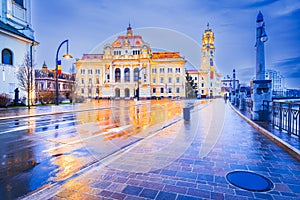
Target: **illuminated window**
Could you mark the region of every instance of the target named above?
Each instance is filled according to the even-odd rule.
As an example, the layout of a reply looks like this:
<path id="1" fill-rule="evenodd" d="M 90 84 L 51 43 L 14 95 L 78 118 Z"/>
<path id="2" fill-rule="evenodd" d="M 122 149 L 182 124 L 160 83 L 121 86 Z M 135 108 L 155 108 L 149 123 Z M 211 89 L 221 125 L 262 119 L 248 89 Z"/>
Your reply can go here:
<path id="1" fill-rule="evenodd" d="M 11 51 L 8 49 L 3 49 L 2 52 L 2 63 L 5 64 L 9 65 L 13 65 L 13 58 L 12 51 Z"/>

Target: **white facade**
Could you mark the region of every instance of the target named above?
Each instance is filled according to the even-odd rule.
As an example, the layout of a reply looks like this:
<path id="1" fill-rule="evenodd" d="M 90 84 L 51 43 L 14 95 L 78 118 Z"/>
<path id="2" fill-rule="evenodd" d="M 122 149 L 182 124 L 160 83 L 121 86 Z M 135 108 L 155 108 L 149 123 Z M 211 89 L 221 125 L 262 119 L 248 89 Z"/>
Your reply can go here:
<path id="1" fill-rule="evenodd" d="M 25 55 L 30 53 L 31 47 L 33 53 L 32 57 L 34 58 L 34 46 L 38 44 L 34 41 L 33 31 L 31 28 L 31 13 L 30 0 L 19 0 L 15 1 L 9 0 L 2 0 L 2 2 L 0 5 L 1 16 L 0 21 L 0 67 L 1 72 L 0 75 L 0 93 L 9 94 L 14 99 L 14 90 L 19 87 L 19 82 L 17 79 L 17 75 L 19 68 L 24 62 Z M 25 91 L 20 91 L 20 98 L 27 96 Z"/>

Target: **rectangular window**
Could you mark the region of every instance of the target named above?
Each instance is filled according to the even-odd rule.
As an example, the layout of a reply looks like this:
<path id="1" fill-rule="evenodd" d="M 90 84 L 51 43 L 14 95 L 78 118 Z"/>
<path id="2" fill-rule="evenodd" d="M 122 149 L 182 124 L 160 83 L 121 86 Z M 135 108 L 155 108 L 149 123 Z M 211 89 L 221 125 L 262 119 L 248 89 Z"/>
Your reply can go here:
<path id="1" fill-rule="evenodd" d="M 156 83 L 156 79 L 154 77 L 153 79 L 153 83 Z"/>
<path id="2" fill-rule="evenodd" d="M 197 80 L 197 78 L 196 76 L 194 80 Z"/>
<path id="3" fill-rule="evenodd" d="M 164 68 L 160 68 L 160 73 L 164 73 Z"/>
<path id="4" fill-rule="evenodd" d="M 168 93 L 172 93 L 172 88 L 168 88 Z"/>
<path id="5" fill-rule="evenodd" d="M 176 83 L 179 83 L 180 82 L 180 78 L 178 77 L 176 77 Z"/>
<path id="6" fill-rule="evenodd" d="M 156 71 L 157 73 L 156 68 L 152 68 L 152 73 L 156 73 Z"/>
<path id="7" fill-rule="evenodd" d="M 160 88 L 160 92 L 163 93 L 164 93 L 164 88 Z"/>
<path id="8" fill-rule="evenodd" d="M 81 83 L 84 84 L 84 79 L 82 77 Z"/>
<path id="9" fill-rule="evenodd" d="M 180 68 L 176 68 L 176 73 L 180 73 Z"/>
<path id="10" fill-rule="evenodd" d="M 205 84 L 203 83 L 202 82 L 201 87 L 204 87 Z"/>
<path id="11" fill-rule="evenodd" d="M 85 74 L 85 69 L 81 69 L 81 74 Z"/>
<path id="12" fill-rule="evenodd" d="M 180 88 L 178 86 L 176 89 L 176 93 L 180 93 Z"/>
<path id="13" fill-rule="evenodd" d="M 172 83 L 172 78 L 169 77 L 168 80 L 169 83 Z"/>
<path id="14" fill-rule="evenodd" d="M 96 78 L 96 84 L 100 84 L 99 78 Z"/>
<path id="15" fill-rule="evenodd" d="M 172 68 L 168 68 L 168 73 L 172 73 Z"/>
<path id="16" fill-rule="evenodd" d="M 156 88 L 153 88 L 153 93 L 156 93 Z"/>
<path id="17" fill-rule="evenodd" d="M 84 88 L 82 88 L 81 91 L 82 94 L 84 94 Z"/>
<path id="18" fill-rule="evenodd" d="M 100 69 L 96 69 L 95 72 L 95 74 L 101 74 L 101 73 Z"/>
<path id="19" fill-rule="evenodd" d="M 160 79 L 160 83 L 163 83 L 164 82 L 164 78 L 162 76 Z"/>

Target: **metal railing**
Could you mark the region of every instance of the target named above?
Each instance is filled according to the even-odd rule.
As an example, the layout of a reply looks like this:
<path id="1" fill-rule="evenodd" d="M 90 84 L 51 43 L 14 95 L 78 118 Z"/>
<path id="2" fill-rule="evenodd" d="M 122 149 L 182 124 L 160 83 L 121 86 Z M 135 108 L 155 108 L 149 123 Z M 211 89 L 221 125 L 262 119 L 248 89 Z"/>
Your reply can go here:
<path id="1" fill-rule="evenodd" d="M 273 101 L 272 104 L 271 108 L 272 112 L 272 126 L 274 127 L 278 127 L 279 131 L 285 131 L 290 135 L 296 135 L 300 140 L 300 103 L 291 102 Z"/>

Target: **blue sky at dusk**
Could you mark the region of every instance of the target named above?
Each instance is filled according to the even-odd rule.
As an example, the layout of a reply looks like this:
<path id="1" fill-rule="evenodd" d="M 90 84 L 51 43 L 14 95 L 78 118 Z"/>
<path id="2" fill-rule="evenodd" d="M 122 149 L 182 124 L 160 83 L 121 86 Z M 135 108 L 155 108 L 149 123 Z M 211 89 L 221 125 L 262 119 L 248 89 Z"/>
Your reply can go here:
<path id="1" fill-rule="evenodd" d="M 274 69 L 280 72 L 286 79 L 286 87 L 291 88 L 300 88 L 300 0 L 233 0 L 229 1 L 221 0 L 210 1 L 206 0 L 149 0 L 144 1 L 132 0 L 45 0 L 32 1 L 32 23 L 36 39 L 39 43 L 36 60 L 37 68 L 41 68 L 44 60 L 50 69 L 54 69 L 56 51 L 60 43 L 65 39 L 69 39 L 70 51 L 75 58 L 81 58 L 83 53 L 89 53 L 98 45 L 115 34 L 125 31 L 130 20 L 134 33 L 139 33 L 139 29 L 154 27 L 171 30 L 186 36 L 200 45 L 202 36 L 208 22 L 215 34 L 216 64 L 219 70 L 224 76 L 232 74 L 232 69 L 236 69 L 238 79 L 247 84 L 255 73 L 255 54 L 254 47 L 255 43 L 256 17 L 259 11 L 263 13 L 266 26 L 266 30 L 269 40 L 265 43 L 266 69 Z M 196 60 L 200 60 L 201 53 L 196 51 L 182 51 L 183 45 L 179 44 L 184 41 L 178 38 L 171 42 L 178 44 L 171 50 L 180 52 L 186 57 L 192 57 Z M 63 70 L 67 72 L 71 65 L 71 62 L 63 61 Z M 167 36 L 156 37 L 158 43 L 164 43 Z M 153 37 L 148 39 L 141 35 L 152 47 Z M 65 51 L 62 46 L 61 55 Z M 199 65 L 195 61 L 193 65 Z"/>

